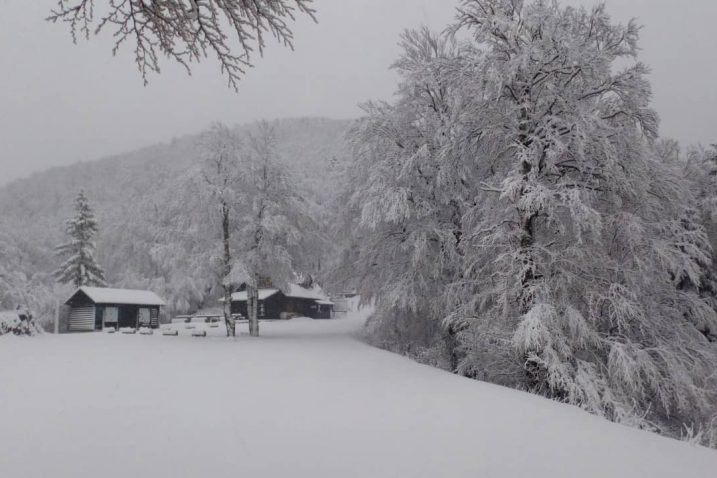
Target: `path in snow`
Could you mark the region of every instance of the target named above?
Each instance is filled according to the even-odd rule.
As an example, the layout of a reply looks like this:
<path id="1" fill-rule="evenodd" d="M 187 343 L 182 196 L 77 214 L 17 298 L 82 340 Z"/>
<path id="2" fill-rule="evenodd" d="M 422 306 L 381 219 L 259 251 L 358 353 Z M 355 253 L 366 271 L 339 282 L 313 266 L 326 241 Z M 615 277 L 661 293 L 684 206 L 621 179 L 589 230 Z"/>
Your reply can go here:
<path id="1" fill-rule="evenodd" d="M 457 377 L 355 341 L 349 334 L 360 326 L 360 317 L 329 321 L 302 319 L 276 323 L 262 323 L 262 338 L 242 336 L 237 339 L 91 334 L 48 335 L 36 338 L 0 337 L 0 477 L 4 478 L 325 477 L 530 477 L 534 478 L 717 477 L 717 452 L 613 424 L 573 408 L 523 393 Z"/>

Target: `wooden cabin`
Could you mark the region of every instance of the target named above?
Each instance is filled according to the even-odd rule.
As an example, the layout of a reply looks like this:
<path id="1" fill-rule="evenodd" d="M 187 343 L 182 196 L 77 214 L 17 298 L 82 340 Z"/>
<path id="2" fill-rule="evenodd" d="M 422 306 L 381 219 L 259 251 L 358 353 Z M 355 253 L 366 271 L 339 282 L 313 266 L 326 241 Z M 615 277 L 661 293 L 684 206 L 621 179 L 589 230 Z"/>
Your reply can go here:
<path id="1" fill-rule="evenodd" d="M 94 331 L 109 328 L 119 329 L 128 327 L 136 329 L 142 327 L 158 328 L 160 307 L 165 305 L 164 301 L 152 291 L 90 287 L 82 286 L 64 303 L 70 307 L 68 327 L 69 332 Z"/>
<path id="2" fill-rule="evenodd" d="M 317 319 L 329 319 L 333 317 L 333 304 L 319 287 L 308 289 L 291 283 L 286 291 L 275 288 L 259 288 L 258 318 L 270 320 L 288 318 L 292 316 L 302 316 Z M 232 314 L 240 314 L 247 317 L 247 291 L 242 291 L 232 294 L 231 310 Z"/>

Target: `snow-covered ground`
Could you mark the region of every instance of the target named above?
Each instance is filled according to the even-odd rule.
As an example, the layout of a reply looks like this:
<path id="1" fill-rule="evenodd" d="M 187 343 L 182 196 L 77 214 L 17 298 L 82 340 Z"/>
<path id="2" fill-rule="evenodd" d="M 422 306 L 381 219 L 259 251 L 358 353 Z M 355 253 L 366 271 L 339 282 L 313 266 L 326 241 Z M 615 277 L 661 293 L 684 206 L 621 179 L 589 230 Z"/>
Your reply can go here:
<path id="1" fill-rule="evenodd" d="M 529 477 L 534 478 L 717 477 L 717 452 L 603 421 L 577 409 L 519 392 L 458 377 L 362 344 L 350 336 L 361 324 L 360 316 L 329 321 L 296 320 L 261 324 L 262 338 L 239 337 L 235 340 L 214 336 L 200 338 L 95 333 L 54 336 L 0 338 L 0 478 L 49 478 L 312 477 Z"/>

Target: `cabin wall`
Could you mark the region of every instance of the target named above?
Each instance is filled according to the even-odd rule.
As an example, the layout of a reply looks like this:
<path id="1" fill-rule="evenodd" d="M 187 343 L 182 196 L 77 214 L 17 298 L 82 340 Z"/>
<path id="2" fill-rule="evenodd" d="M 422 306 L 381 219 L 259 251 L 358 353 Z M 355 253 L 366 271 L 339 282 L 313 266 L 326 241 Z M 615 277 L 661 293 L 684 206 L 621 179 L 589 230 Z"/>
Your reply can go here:
<path id="1" fill-rule="evenodd" d="M 317 304 L 318 308 L 315 313 L 315 316 L 312 318 L 321 319 L 331 319 L 333 314 L 333 306 L 329 304 Z"/>
<path id="2" fill-rule="evenodd" d="M 277 293 L 260 302 L 259 300 L 259 319 L 273 320 L 280 319 L 283 313 L 291 313 L 312 318 L 331 318 L 331 311 L 330 306 L 325 305 L 320 308 L 314 299 L 310 299 L 291 297 L 287 297 L 280 293 Z M 231 305 L 231 314 L 240 314 L 247 318 L 247 305 L 246 301 L 234 301 Z"/>
<path id="3" fill-rule="evenodd" d="M 244 317 L 246 318 L 247 316 L 247 302 L 245 301 L 235 301 L 231 302 L 230 310 L 231 314 L 240 314 Z"/>
<path id="4" fill-rule="evenodd" d="M 69 323 L 69 332 L 90 332 L 95 330 L 95 317 L 96 313 L 94 304 L 89 304 L 77 305 L 73 306 L 70 312 Z"/>
<path id="5" fill-rule="evenodd" d="M 281 313 L 286 311 L 286 304 L 287 298 L 281 293 L 277 293 L 264 300 L 262 304 L 259 305 L 259 318 L 262 319 L 274 320 L 281 319 Z"/>
<path id="6" fill-rule="evenodd" d="M 259 301 L 258 319 L 276 320 L 281 318 L 281 313 L 286 310 L 286 297 L 279 292 L 263 300 Z M 248 318 L 247 305 L 247 301 L 233 301 L 231 304 L 231 314 L 241 314 L 244 318 Z"/>
<path id="7" fill-rule="evenodd" d="M 90 302 L 79 301 L 74 303 L 69 312 L 68 328 L 68 332 L 94 331 L 113 327 L 117 329 L 127 327 L 135 328 L 139 326 L 148 326 L 155 329 L 159 327 L 159 321 L 160 311 L 158 306 L 147 306 L 120 304 L 93 304 Z M 110 308 L 117 308 L 116 318 L 117 322 L 107 322 L 107 315 Z M 139 317 L 140 309 L 148 309 L 146 316 L 147 320 L 144 324 L 140 324 Z"/>

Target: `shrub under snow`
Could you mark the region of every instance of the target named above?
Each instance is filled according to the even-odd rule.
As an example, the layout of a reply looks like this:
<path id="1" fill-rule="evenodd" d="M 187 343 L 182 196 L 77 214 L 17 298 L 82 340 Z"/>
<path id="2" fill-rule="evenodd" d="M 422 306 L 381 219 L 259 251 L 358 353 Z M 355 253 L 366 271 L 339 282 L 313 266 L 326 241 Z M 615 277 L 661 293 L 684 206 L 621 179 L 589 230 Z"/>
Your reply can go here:
<path id="1" fill-rule="evenodd" d="M 20 335 L 34 335 L 41 332 L 41 329 L 36 324 L 32 315 L 29 311 L 21 310 L 15 311 L 0 311 L 0 336 L 7 334 Z"/>

